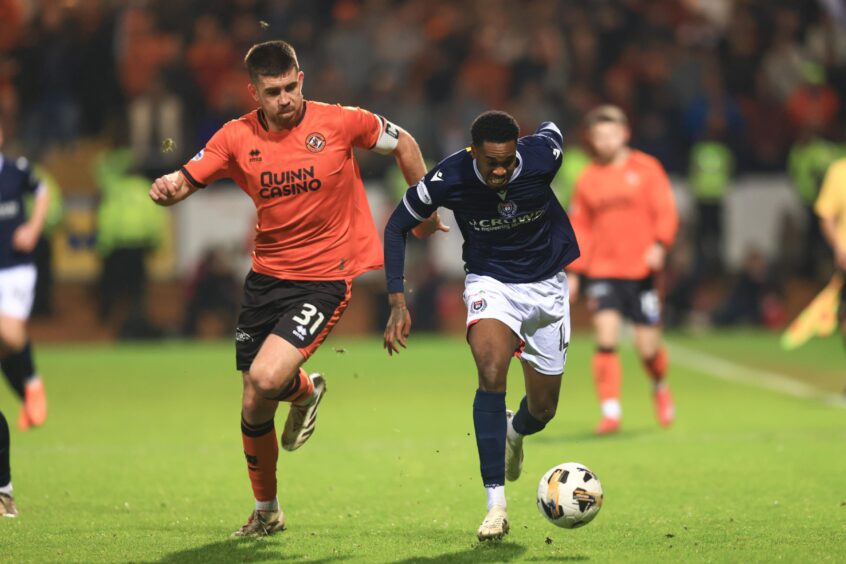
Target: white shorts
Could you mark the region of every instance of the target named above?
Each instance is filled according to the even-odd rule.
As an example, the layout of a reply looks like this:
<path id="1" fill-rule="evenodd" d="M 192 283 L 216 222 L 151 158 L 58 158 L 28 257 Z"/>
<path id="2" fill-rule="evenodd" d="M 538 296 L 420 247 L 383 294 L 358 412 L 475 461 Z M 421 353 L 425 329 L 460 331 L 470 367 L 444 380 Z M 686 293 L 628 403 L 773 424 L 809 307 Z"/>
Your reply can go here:
<path id="1" fill-rule="evenodd" d="M 0 269 L 0 316 L 5 316 L 23 320 L 28 320 L 34 300 L 34 291 L 36 280 L 36 266 L 31 264 Z"/>
<path id="2" fill-rule="evenodd" d="M 482 319 L 496 319 L 507 325 L 522 341 L 521 349 L 515 353 L 541 374 L 556 375 L 563 373 L 570 336 L 570 316 L 567 276 L 563 271 L 548 279 L 532 283 L 503 283 L 491 277 L 472 274 L 466 275 L 464 299 L 468 311 L 467 328 Z"/>

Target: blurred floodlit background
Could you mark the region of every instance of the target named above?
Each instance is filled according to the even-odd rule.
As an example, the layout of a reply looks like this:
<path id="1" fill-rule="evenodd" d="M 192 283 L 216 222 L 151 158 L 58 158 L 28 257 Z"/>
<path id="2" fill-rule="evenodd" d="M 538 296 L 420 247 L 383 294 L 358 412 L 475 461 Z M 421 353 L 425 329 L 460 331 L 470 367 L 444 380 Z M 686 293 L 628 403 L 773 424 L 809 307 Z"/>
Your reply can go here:
<path id="1" fill-rule="evenodd" d="M 833 262 L 810 209 L 829 163 L 845 154 L 846 10 L 840 0 L 532 0 L 518 1 L 360 0 L 182 0 L 116 1 L 94 0 L 0 0 L 0 119 L 6 139 L 4 154 L 30 158 L 62 202 L 54 207 L 39 252 L 40 279 L 32 329 L 35 341 L 190 336 L 230 338 L 248 260 L 255 214 L 250 200 L 235 185 L 220 182 L 172 209 L 156 208 L 145 196 L 151 178 L 179 167 L 224 123 L 253 109 L 241 60 L 252 43 L 275 38 L 287 39 L 298 51 L 307 98 L 365 107 L 398 123 L 414 135 L 431 164 L 469 143 L 468 126 L 481 111 L 494 108 L 510 111 L 528 134 L 543 120 L 555 120 L 566 134 L 565 163 L 553 186 L 565 206 L 574 180 L 588 158 L 581 145 L 580 118 L 595 104 L 606 102 L 622 106 L 633 124 L 633 145 L 659 158 L 671 174 L 683 225 L 664 280 L 667 325 L 696 328 L 744 324 L 781 328 L 830 278 Z M 454 232 L 411 247 L 407 269 L 416 329 L 462 331 L 464 320 L 459 234 Z M 391 159 L 361 152 L 360 163 L 377 225 L 382 225 L 406 187 Z M 337 331 L 351 333 L 380 331 L 385 319 L 382 272 L 360 278 L 351 307 Z M 583 309 L 575 309 L 576 325 L 587 321 Z"/>

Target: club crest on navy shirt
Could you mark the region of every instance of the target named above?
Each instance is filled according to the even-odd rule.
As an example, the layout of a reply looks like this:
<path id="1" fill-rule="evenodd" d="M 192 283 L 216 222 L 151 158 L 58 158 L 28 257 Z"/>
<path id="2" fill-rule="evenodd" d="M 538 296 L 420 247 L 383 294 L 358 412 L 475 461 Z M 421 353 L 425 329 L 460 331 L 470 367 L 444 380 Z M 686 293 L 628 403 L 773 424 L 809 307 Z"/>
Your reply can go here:
<path id="1" fill-rule="evenodd" d="M 13 200 L 12 201 L 0 202 L 0 221 L 9 219 L 13 219 L 17 217 L 20 213 L 20 207 L 17 201 Z"/>
<path id="2" fill-rule="evenodd" d="M 517 214 L 517 205 L 511 200 L 502 202 L 498 206 L 498 212 L 502 217 L 507 219 L 515 217 Z"/>

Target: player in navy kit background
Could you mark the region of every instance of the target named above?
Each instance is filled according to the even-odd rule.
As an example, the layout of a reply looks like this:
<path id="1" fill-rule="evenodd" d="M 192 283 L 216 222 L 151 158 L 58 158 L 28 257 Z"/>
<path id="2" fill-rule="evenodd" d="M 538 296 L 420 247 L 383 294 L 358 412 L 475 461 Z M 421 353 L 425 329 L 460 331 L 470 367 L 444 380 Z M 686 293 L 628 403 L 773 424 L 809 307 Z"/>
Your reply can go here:
<path id="1" fill-rule="evenodd" d="M 391 217 L 385 231 L 385 266 L 391 311 L 384 335 L 384 345 L 390 355 L 406 345 L 412 324 L 402 288 L 406 234 L 441 206 L 452 209 L 464 239 L 463 254 L 466 274 L 464 299 L 468 309 L 467 339 L 477 366 L 479 385 L 473 405 L 474 425 L 488 512 L 476 535 L 481 540 L 502 537 L 509 529 L 504 488 L 505 479 L 517 480 L 522 468 L 522 437 L 541 431 L 555 414 L 569 339 L 569 311 L 566 276 L 562 269 L 579 256 L 578 244 L 568 218 L 549 185 L 562 163 L 562 134 L 552 122 L 543 123 L 533 135 L 519 138 L 519 127 L 513 117 L 503 112 L 494 111 L 481 114 L 471 126 L 472 147 L 451 155 L 429 171 L 420 183 L 409 189 Z M 516 414 L 506 410 L 505 396 L 508 367 L 513 355 L 521 359 L 527 392 Z"/>
<path id="2" fill-rule="evenodd" d="M 43 384 L 36 375 L 25 325 L 33 304 L 36 274 L 32 252 L 41 234 L 49 203 L 49 198 L 46 186 L 36 179 L 26 159 L 21 158 L 13 160 L 0 153 L 0 367 L 17 394 L 24 402 L 18 424 L 23 431 L 32 425 L 42 425 L 46 417 L 46 401 Z M 9 462 L 9 442 L 8 423 L 0 412 L 0 516 L 17 516 L 13 498 Z M 23 198 L 26 193 L 35 193 L 35 201 L 31 217 L 26 217 Z M 3 143 L 3 133 L 0 129 L 0 149 Z"/>

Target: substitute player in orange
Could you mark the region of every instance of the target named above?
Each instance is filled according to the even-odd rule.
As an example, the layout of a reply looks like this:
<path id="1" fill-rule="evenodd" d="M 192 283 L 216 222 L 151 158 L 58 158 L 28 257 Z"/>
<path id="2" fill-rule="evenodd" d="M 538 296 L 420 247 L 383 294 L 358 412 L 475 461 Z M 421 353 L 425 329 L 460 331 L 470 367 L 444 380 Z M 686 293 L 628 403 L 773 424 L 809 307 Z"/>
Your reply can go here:
<path id="1" fill-rule="evenodd" d="M 195 157 L 177 172 L 156 179 L 149 194 L 158 205 L 174 205 L 217 179 L 230 178 L 254 201 L 258 219 L 252 269 L 246 278 L 243 302 L 235 334 L 237 368 L 243 375 L 242 438 L 250 480 L 256 501 L 255 511 L 234 536 L 265 536 L 285 528 L 285 518 L 277 500 L 276 466 L 279 452 L 273 421 L 279 401 L 291 404 L 280 442 L 285 450 L 296 450 L 313 434 L 318 406 L 327 388 L 321 374 L 307 374 L 300 366 L 315 352 L 346 309 L 351 293 L 351 280 L 362 273 L 383 267 L 381 248 L 352 148 L 357 147 L 394 155 L 409 185 L 417 182 L 426 171 L 418 145 L 407 132 L 367 110 L 303 100 L 303 78 L 294 49 L 284 41 L 272 41 L 252 46 L 244 60 L 251 79 L 248 89 L 260 108 L 224 125 Z"/>
<path id="2" fill-rule="evenodd" d="M 646 370 L 655 385 L 653 395 L 658 422 L 668 427 L 674 419 L 674 406 L 666 380 L 668 360 L 661 338 L 660 302 L 653 276 L 664 268 L 667 250 L 673 243 L 678 227 L 678 219 L 671 187 L 664 169 L 656 159 L 628 146 L 630 132 L 626 115 L 616 106 L 605 105 L 592 110 L 585 118 L 588 140 L 593 152 L 593 162 L 581 173 L 576 185 L 569 215 L 582 251 L 582 257 L 569 266 L 570 300 L 577 300 L 582 278 L 593 316 L 597 348 L 593 358 L 593 372 L 602 411 L 602 419 L 595 431 L 599 434 L 613 433 L 620 429 L 621 413 L 620 401 L 621 369 L 617 348 L 623 318 L 633 322 L 635 346 Z"/>

